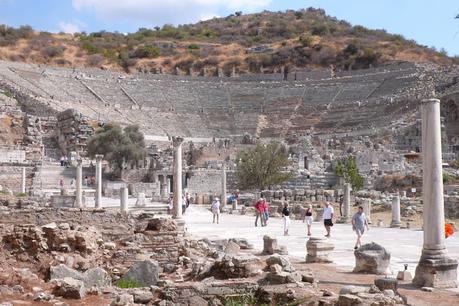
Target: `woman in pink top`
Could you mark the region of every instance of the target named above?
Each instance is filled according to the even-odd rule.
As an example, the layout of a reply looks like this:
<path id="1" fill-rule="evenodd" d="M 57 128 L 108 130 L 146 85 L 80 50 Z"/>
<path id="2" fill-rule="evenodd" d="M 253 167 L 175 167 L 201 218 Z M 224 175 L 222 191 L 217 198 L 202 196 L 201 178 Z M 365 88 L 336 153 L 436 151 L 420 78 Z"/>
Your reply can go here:
<path id="1" fill-rule="evenodd" d="M 266 225 L 265 222 L 264 213 L 265 209 L 264 200 L 265 199 L 261 198 L 256 202 L 255 207 L 256 213 L 255 226 L 257 226 L 258 220 L 260 217 L 261 226 L 265 226 Z"/>

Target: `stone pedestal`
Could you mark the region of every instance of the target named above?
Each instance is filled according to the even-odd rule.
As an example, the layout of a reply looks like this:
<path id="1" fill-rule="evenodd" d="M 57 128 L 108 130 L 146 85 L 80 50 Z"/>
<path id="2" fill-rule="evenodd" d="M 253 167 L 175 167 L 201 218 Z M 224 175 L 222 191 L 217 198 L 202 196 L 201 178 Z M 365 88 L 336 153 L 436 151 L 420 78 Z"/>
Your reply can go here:
<path id="1" fill-rule="evenodd" d="M 453 288 L 457 287 L 457 270 L 458 262 L 448 256 L 445 244 L 445 229 L 444 210 L 441 139 L 440 102 L 438 99 L 429 99 L 423 101 L 421 106 L 422 120 L 423 188 L 423 222 L 424 242 L 421 257 L 416 270 L 413 284 L 423 287 L 446 288 Z"/>
<path id="2" fill-rule="evenodd" d="M 176 219 L 182 219 L 182 144 L 184 140 L 182 137 L 173 137 L 172 142 L 174 151 L 173 170 L 173 181 L 174 185 L 173 202 L 174 208 L 173 217 Z"/>
<path id="3" fill-rule="evenodd" d="M 392 220 L 390 226 L 390 227 L 395 228 L 399 228 L 401 225 L 400 206 L 400 197 L 401 196 L 397 195 L 392 198 Z"/>
<path id="4" fill-rule="evenodd" d="M 77 207 L 79 208 L 83 207 L 82 188 L 82 162 L 81 158 L 78 158 L 76 162 L 77 162 L 76 169 L 76 192 L 75 207 Z"/>
<path id="5" fill-rule="evenodd" d="M 128 188 L 126 187 L 124 187 L 120 189 L 120 211 L 123 213 L 128 213 L 129 209 L 128 202 Z"/>
<path id="6" fill-rule="evenodd" d="M 135 206 L 138 207 L 144 207 L 146 206 L 145 193 L 138 193 L 137 201 L 136 202 Z"/>
<path id="7" fill-rule="evenodd" d="M 102 206 L 102 163 L 103 155 L 97 155 L 95 156 L 96 160 L 96 171 L 95 176 L 96 174 L 95 181 L 95 185 L 96 183 L 95 190 L 95 208 L 101 208 Z"/>
<path id="8" fill-rule="evenodd" d="M 266 234 L 263 238 L 263 254 L 266 254 L 271 255 L 275 253 L 277 253 L 283 255 L 287 255 L 288 253 L 287 248 L 284 246 L 278 246 L 277 241 L 277 239 L 271 236 L 267 235 Z"/>
<path id="9" fill-rule="evenodd" d="M 21 189 L 21 193 L 25 194 L 26 192 L 26 169 L 24 166 L 22 169 L 22 176 Z"/>
<path id="10" fill-rule="evenodd" d="M 364 199 L 363 202 L 363 210 L 366 216 L 368 223 L 370 224 L 372 223 L 371 218 L 371 199 Z"/>
<path id="11" fill-rule="evenodd" d="M 233 210 L 237 210 L 238 209 L 237 200 L 234 200 L 232 203 L 232 208 Z"/>
<path id="12" fill-rule="evenodd" d="M 397 275 L 397 279 L 399 280 L 406 281 L 412 281 L 413 278 L 411 273 L 409 271 L 403 270 L 405 271 L 399 271 Z"/>
<path id="13" fill-rule="evenodd" d="M 306 260 L 307 263 L 317 263 L 315 262 L 324 263 L 331 263 L 333 262 L 330 256 L 331 253 L 334 249 L 334 245 L 327 239 L 316 237 L 310 237 L 306 244 L 307 253 Z"/>

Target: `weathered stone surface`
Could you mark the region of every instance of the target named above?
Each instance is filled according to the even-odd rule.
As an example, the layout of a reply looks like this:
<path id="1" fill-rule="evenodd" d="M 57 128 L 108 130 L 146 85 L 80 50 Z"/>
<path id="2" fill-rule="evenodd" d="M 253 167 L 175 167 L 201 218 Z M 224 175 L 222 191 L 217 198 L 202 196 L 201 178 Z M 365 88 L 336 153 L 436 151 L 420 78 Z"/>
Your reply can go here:
<path id="1" fill-rule="evenodd" d="M 127 294 L 121 294 L 116 296 L 114 300 L 111 302 L 110 306 L 134 306 L 134 298 L 131 294 Z"/>
<path id="2" fill-rule="evenodd" d="M 146 304 L 148 304 L 154 297 L 152 292 L 151 291 L 143 290 L 135 290 L 133 293 L 133 298 L 135 303 Z"/>
<path id="3" fill-rule="evenodd" d="M 88 289 L 94 286 L 99 288 L 102 287 L 106 287 L 111 285 L 111 278 L 106 271 L 99 267 L 94 268 L 86 271 L 82 273 L 76 270 L 70 268 L 65 265 L 61 264 L 61 265 L 50 267 L 50 279 L 58 279 L 71 278 L 82 281 L 87 289 Z"/>
<path id="4" fill-rule="evenodd" d="M 236 243 L 230 240 L 226 246 L 225 251 L 224 249 L 225 254 L 232 255 L 236 255 L 238 254 L 240 250 L 240 246 Z"/>
<path id="5" fill-rule="evenodd" d="M 398 283 L 397 279 L 393 278 L 378 278 L 374 280 L 374 282 L 375 286 L 379 288 L 378 289 L 382 291 L 387 290 L 392 290 L 395 292 L 397 292 Z"/>
<path id="6" fill-rule="evenodd" d="M 375 243 L 370 243 L 364 245 L 360 248 L 354 251 L 356 262 L 355 267 L 353 271 L 357 273 L 360 272 L 376 274 L 387 274 L 389 271 L 390 258 L 390 254 L 381 246 Z"/>
<path id="7" fill-rule="evenodd" d="M 69 299 L 83 299 L 86 294 L 86 290 L 84 284 L 81 280 L 73 279 L 75 278 L 66 277 L 56 281 L 56 285 L 53 292 L 56 296 L 60 296 Z"/>
<path id="8" fill-rule="evenodd" d="M 156 285 L 159 279 L 159 266 L 156 261 L 148 260 L 143 261 L 135 262 L 131 268 L 123 275 L 122 279 L 127 280 L 133 280 L 143 286 L 149 286 Z"/>
<path id="9" fill-rule="evenodd" d="M 268 266 L 277 265 L 281 266 L 282 270 L 286 272 L 291 272 L 295 271 L 290 262 L 288 258 L 288 257 L 277 254 L 274 254 L 267 259 L 266 262 Z"/>
<path id="10" fill-rule="evenodd" d="M 250 244 L 246 238 L 232 238 L 228 241 L 231 241 L 239 245 L 240 249 L 253 249 L 253 245 L 251 243 Z"/>

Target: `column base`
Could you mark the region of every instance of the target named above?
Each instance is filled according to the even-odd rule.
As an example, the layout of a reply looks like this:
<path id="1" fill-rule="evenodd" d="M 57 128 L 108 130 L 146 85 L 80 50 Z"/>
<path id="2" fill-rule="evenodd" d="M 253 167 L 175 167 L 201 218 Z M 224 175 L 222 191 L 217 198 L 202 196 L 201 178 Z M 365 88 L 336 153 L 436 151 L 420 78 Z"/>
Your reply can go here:
<path id="1" fill-rule="evenodd" d="M 416 269 L 415 276 L 413 280 L 414 285 L 422 287 L 445 288 L 455 288 L 458 286 L 457 279 L 457 270 L 458 264 L 457 260 L 451 258 L 444 254 L 440 254 L 444 251 L 438 251 L 439 255 L 431 256 L 431 251 L 423 251 L 423 253 Z"/>
<path id="2" fill-rule="evenodd" d="M 401 223 L 400 221 L 396 221 L 392 220 L 390 226 L 390 228 L 399 228 L 401 227 Z"/>

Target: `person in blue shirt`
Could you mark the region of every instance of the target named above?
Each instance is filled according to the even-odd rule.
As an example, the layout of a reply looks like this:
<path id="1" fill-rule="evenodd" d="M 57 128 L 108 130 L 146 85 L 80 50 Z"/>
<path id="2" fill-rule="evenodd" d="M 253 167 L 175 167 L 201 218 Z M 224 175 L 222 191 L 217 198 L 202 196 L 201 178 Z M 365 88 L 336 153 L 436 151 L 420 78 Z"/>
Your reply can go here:
<path id="1" fill-rule="evenodd" d="M 354 249 L 358 249 L 362 245 L 361 243 L 361 239 L 364 233 L 365 229 L 369 230 L 369 227 L 367 219 L 363 211 L 363 207 L 359 206 L 357 213 L 356 212 L 352 218 L 352 226 L 357 235 L 357 240 Z"/>

